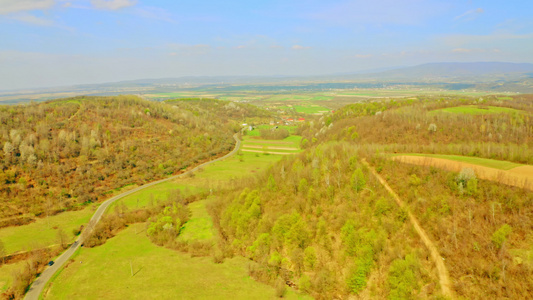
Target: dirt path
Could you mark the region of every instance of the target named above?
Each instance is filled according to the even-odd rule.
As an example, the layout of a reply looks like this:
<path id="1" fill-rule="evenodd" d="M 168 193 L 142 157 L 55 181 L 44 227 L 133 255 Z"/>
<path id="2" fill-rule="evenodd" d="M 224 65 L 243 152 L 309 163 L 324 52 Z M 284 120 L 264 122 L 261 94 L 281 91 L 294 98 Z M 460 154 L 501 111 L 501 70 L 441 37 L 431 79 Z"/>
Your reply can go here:
<path id="1" fill-rule="evenodd" d="M 380 182 L 384 186 L 400 207 L 406 210 L 408 214 L 411 223 L 420 237 L 426 247 L 427 247 L 436 266 L 442 292 L 444 296 L 453 299 L 455 298 L 451 288 L 451 282 L 449 277 L 449 273 L 437 248 L 420 225 L 418 221 L 408 208 L 407 206 L 388 184 L 375 170 L 372 166 L 371 166 L 363 158 L 362 162 Z"/>
<path id="2" fill-rule="evenodd" d="M 508 170 L 503 170 L 467 163 L 438 158 L 418 156 L 396 156 L 391 159 L 405 163 L 427 166 L 432 166 L 451 171 L 459 172 L 464 168 L 471 168 L 475 171 L 477 178 L 499 182 L 504 184 L 533 190 L 533 166 L 524 166 L 518 167 Z"/>
<path id="3" fill-rule="evenodd" d="M 82 111 L 83 107 L 81 103 L 80 102 L 78 110 L 72 115 L 69 117 L 67 121 L 71 121 L 74 118 Z"/>

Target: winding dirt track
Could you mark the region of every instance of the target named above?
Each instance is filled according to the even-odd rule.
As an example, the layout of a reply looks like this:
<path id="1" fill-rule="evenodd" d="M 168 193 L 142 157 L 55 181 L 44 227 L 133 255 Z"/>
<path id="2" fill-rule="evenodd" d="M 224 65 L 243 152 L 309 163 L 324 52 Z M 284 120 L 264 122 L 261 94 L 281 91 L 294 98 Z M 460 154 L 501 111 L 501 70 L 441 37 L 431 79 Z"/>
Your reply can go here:
<path id="1" fill-rule="evenodd" d="M 375 170 L 372 166 L 371 166 L 363 159 L 360 161 L 365 165 L 387 190 L 401 208 L 405 209 L 407 211 L 409 219 L 425 246 L 427 247 L 436 266 L 442 293 L 446 297 L 454 299 L 455 297 L 451 288 L 451 282 L 449 277 L 449 273 L 437 248 L 420 225 L 418 221 L 408 208 L 407 206 L 387 183 Z"/>
<path id="2" fill-rule="evenodd" d="M 113 197 L 105 201 L 101 204 L 93 215 L 88 225 L 85 230 L 90 232 L 99 221 L 105 211 L 113 202 L 126 196 L 146 188 L 160 183 L 183 177 L 204 167 L 215 162 L 225 159 L 235 154 L 240 147 L 241 143 L 235 134 L 233 137 L 236 142 L 235 147 L 232 151 L 224 156 L 202 164 L 193 169 L 178 175 L 173 176 L 160 180 L 149 183 Z M 51 278 L 67 261 L 79 248 L 83 241 L 87 233 L 83 232 L 73 244 L 55 260 L 55 263 L 51 266 L 45 269 L 35 281 L 30 286 L 24 298 L 26 300 L 37 300 L 39 297 L 46 284 Z"/>
<path id="3" fill-rule="evenodd" d="M 432 166 L 451 171 L 459 172 L 464 168 L 470 168 L 474 170 L 477 177 L 482 179 L 494 181 L 513 186 L 533 190 L 533 166 L 524 166 L 518 167 L 508 170 L 503 170 L 461 162 L 438 158 L 418 156 L 396 156 L 391 159 L 404 163 L 406 163 L 427 166 Z"/>

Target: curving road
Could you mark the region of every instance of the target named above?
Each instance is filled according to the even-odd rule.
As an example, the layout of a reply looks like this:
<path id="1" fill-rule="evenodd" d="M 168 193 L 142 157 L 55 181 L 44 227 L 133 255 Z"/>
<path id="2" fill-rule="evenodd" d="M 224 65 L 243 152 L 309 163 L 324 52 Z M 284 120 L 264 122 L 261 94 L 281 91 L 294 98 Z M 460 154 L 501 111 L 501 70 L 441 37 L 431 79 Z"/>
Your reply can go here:
<path id="1" fill-rule="evenodd" d="M 178 175 L 177 175 L 153 182 L 141 186 L 113 197 L 107 200 L 100 205 L 88 223 L 93 225 L 91 226 L 87 226 L 85 230 L 72 245 L 55 260 L 53 265 L 45 269 L 35 281 L 31 285 L 24 298 L 28 300 L 37 300 L 39 297 L 46 284 L 51 278 L 66 262 L 78 249 L 83 242 L 83 238 L 86 236 L 85 232 L 92 229 L 93 226 L 98 223 L 106 209 L 115 201 L 129 195 L 141 190 L 158 184 L 164 182 L 183 177 L 201 168 L 213 163 L 227 158 L 235 154 L 240 147 L 241 142 L 237 137 L 237 133 L 233 137 L 236 142 L 234 149 L 229 153 L 222 157 L 205 163 L 198 166 L 193 169 Z"/>

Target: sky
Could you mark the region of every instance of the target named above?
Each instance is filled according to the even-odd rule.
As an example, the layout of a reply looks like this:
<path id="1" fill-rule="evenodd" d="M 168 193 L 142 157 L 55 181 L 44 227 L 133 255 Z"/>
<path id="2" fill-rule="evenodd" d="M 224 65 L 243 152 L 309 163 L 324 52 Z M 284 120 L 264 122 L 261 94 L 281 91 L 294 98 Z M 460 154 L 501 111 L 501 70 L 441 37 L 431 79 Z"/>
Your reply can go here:
<path id="1" fill-rule="evenodd" d="M 435 62 L 462 62 L 485 61 L 521 62 L 533 63 L 533 0 L 484 1 L 434 0 L 309 0 L 218 1 L 208 0 L 153 1 L 135 0 L 0 0 L 0 90 L 61 86 L 152 78 L 241 75 L 267 76 L 320 75 L 334 74 Z"/>

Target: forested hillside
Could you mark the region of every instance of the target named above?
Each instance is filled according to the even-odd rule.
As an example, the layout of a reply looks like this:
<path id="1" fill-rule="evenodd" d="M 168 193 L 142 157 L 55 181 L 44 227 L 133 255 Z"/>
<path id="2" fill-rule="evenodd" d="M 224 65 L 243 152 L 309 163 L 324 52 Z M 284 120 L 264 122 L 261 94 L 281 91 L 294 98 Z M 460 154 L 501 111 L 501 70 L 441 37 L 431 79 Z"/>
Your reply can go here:
<path id="1" fill-rule="evenodd" d="M 164 101 L 167 103 L 175 106 L 182 110 L 186 110 L 191 112 L 197 116 L 201 116 L 207 119 L 216 119 L 228 121 L 232 120 L 236 121 L 235 125 L 240 125 L 239 122 L 243 123 L 258 124 L 268 123 L 272 119 L 273 115 L 272 113 L 253 105 L 242 103 L 238 103 L 214 99 L 185 98 Z"/>
<path id="2" fill-rule="evenodd" d="M 398 207 L 376 180 L 359 161 L 357 147 L 347 142 L 321 145 L 293 158 L 283 160 L 255 183 L 222 199 L 212 207 L 221 236 L 223 247 L 232 253 L 246 256 L 259 263 L 262 267 L 249 271 L 256 279 L 274 284 L 278 279 L 320 299 L 343 298 L 348 295 L 365 293 L 369 296 L 380 298 L 404 298 L 419 295 L 440 295 L 434 284 L 436 276 L 428 259 L 428 254 L 412 232 L 405 212 Z"/>
<path id="3" fill-rule="evenodd" d="M 233 193 L 221 198 L 211 209 L 221 236 L 221 247 L 232 253 L 247 256 L 262 266 L 249 272 L 259 280 L 274 284 L 280 280 L 314 296 L 327 299 L 355 294 L 363 297 L 399 299 L 437 297 L 442 296 L 434 261 L 410 222 L 409 211 L 417 219 L 435 245 L 450 275 L 452 294 L 469 299 L 477 299 L 487 295 L 491 298 L 533 297 L 532 263 L 530 257 L 533 245 L 531 233 L 533 196 L 530 191 L 480 179 L 470 168 L 457 173 L 441 170 L 428 166 L 414 166 L 390 160 L 392 152 L 445 153 L 501 159 L 524 163 L 532 163 L 533 131 L 531 97 L 526 95 L 503 101 L 494 97 L 488 100 L 472 99 L 417 99 L 363 103 L 350 105 L 316 123 L 309 122 L 301 128 L 304 138 L 301 144 L 309 149 L 296 157 L 284 159 L 254 182 L 246 182 Z M 403 199 L 406 208 L 401 208 L 362 162 L 365 158 Z"/>
<path id="4" fill-rule="evenodd" d="M 34 216 L 54 214 L 61 211 L 75 209 L 81 205 L 103 199 L 111 190 L 131 184 L 140 184 L 177 173 L 196 163 L 227 152 L 234 146 L 232 135 L 238 128 L 233 111 L 250 113 L 239 105 L 219 101 L 220 109 L 206 117 L 202 108 L 203 100 L 191 101 L 186 109 L 182 100 L 171 104 L 149 102 L 133 96 L 111 97 L 81 97 L 24 105 L 0 107 L 0 143 L 3 148 L 0 152 L 0 226 L 29 222 Z"/>
<path id="5" fill-rule="evenodd" d="M 511 100 L 501 100 L 494 96 L 488 96 L 487 99 L 477 98 L 442 97 L 421 97 L 405 100 L 387 100 L 347 105 L 331 116 L 325 117 L 317 124 L 309 124 L 303 134 L 307 146 L 319 144 L 331 140 L 345 140 L 389 152 L 412 152 L 435 153 L 465 155 L 505 160 L 523 163 L 533 164 L 533 95 L 520 95 Z M 459 113 L 450 113 L 445 109 L 455 107 Z M 476 109 L 480 112 L 471 113 L 471 109 Z"/>

